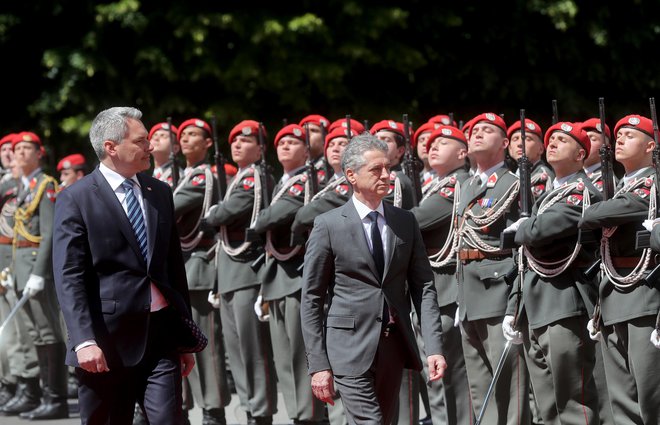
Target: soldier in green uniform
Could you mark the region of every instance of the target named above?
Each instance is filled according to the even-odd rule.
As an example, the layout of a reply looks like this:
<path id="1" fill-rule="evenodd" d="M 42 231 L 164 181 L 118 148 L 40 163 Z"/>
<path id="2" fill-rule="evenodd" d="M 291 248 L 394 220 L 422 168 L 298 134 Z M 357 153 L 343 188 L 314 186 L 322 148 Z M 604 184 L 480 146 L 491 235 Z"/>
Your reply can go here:
<path id="1" fill-rule="evenodd" d="M 333 174 L 325 188 L 318 193 L 314 195 L 308 204 L 299 209 L 292 224 L 291 229 L 293 237 L 301 237 L 305 232 L 310 230 L 313 226 L 314 220 L 318 215 L 340 206 L 347 202 L 352 194 L 352 190 L 343 173 L 341 166 L 341 156 L 349 142 L 350 137 L 346 134 L 349 131 L 339 126 L 326 136 L 326 140 L 324 150 L 327 161 L 333 170 Z"/>
<path id="2" fill-rule="evenodd" d="M 618 184 L 614 197 L 591 206 L 585 213 L 579 224 L 582 229 L 602 229 L 603 234 L 600 251 L 604 275 L 599 288 L 601 322 L 595 317 L 588 323 L 591 333 L 600 338 L 607 383 L 615 424 L 656 424 L 660 422 L 660 386 L 656 383 L 660 372 L 660 341 L 648 338 L 656 334 L 656 318 L 660 308 L 660 294 L 656 282 L 648 282 L 645 275 L 657 264 L 651 249 L 636 250 L 636 232 L 643 229 L 643 220 L 655 218 L 657 212 L 652 155 L 654 147 L 652 123 L 650 119 L 637 115 L 628 115 L 617 122 L 614 131 L 616 136 L 615 159 L 624 166 L 625 174 Z"/>
<path id="3" fill-rule="evenodd" d="M 583 122 L 583 127 L 587 133 L 590 139 L 592 147 L 591 151 L 584 164 L 584 168 L 587 175 L 598 190 L 602 192 L 603 185 L 602 178 L 602 169 L 599 151 L 603 144 L 600 118 L 591 118 Z M 604 136 L 609 142 L 611 138 L 611 134 L 609 126 L 605 123 L 605 134 Z M 616 186 L 617 180 L 613 174 L 614 186 Z"/>
<path id="4" fill-rule="evenodd" d="M 535 122 L 526 118 L 526 126 L 525 130 L 526 134 L 526 154 L 529 161 L 532 165 L 531 174 L 531 189 L 534 201 L 546 192 L 552 188 L 552 182 L 554 178 L 554 173 L 552 169 L 546 165 L 542 158 L 544 150 L 543 134 L 540 126 Z M 510 157 L 517 162 L 522 155 L 521 125 L 520 121 L 517 121 L 507 129 L 507 136 L 510 142 L 508 149 Z"/>
<path id="5" fill-rule="evenodd" d="M 325 415 L 324 404 L 313 396 L 308 373 L 300 320 L 301 273 L 299 269 L 303 261 L 303 246 L 291 246 L 291 225 L 298 210 L 309 196 L 310 190 L 305 164 L 309 154 L 306 146 L 304 129 L 296 124 L 291 124 L 281 129 L 277 134 L 274 141 L 279 161 L 283 166 L 284 174 L 274 189 L 273 196 L 269 207 L 261 211 L 254 226 L 254 230 L 259 234 L 265 234 L 267 258 L 266 263 L 262 270 L 262 288 L 263 300 L 268 302 L 270 332 L 280 387 L 289 417 L 296 423 L 309 423 L 321 421 Z"/>
<path id="6" fill-rule="evenodd" d="M 218 250 L 218 289 L 211 297 L 219 302 L 224 336 L 230 367 L 240 402 L 248 417 L 248 424 L 267 425 L 272 424 L 272 416 L 277 410 L 277 378 L 273 363 L 273 358 L 268 325 L 258 320 L 254 313 L 253 307 L 258 297 L 261 284 L 257 271 L 250 266 L 263 252 L 263 245 L 260 241 L 246 241 L 246 229 L 251 227 L 258 214 L 266 206 L 261 194 L 273 186 L 272 181 L 267 181 L 261 167 L 257 165 L 262 153 L 258 139 L 259 123 L 252 120 L 245 120 L 236 125 L 231 131 L 228 139 L 231 146 L 232 159 L 239 167 L 238 173 L 231 182 L 223 200 L 209 211 L 206 221 L 209 225 L 219 227 L 220 243 Z M 263 138 L 268 137 L 262 127 Z"/>
<path id="7" fill-rule="evenodd" d="M 203 410 L 203 425 L 226 424 L 224 408 L 229 404 L 231 397 L 226 377 L 225 352 L 221 332 L 220 312 L 208 302 L 208 294 L 214 287 L 216 276 L 214 230 L 200 228 L 201 219 L 218 200 L 217 183 L 207 159 L 207 152 L 213 143 L 209 124 L 197 118 L 193 118 L 183 122 L 178 129 L 178 138 L 182 152 L 186 159 L 186 166 L 182 179 L 173 194 L 175 213 L 185 263 L 192 310 L 192 318 L 210 339 L 209 347 L 195 355 L 196 366 L 188 377 L 189 384 L 195 401 Z"/>
<path id="8" fill-rule="evenodd" d="M 0 180 L 0 271 L 0 322 L 4 323 L 7 316 L 18 301 L 14 288 L 14 282 L 11 272 L 14 217 L 20 172 L 13 159 L 12 143 L 16 134 L 11 134 L 0 139 L 0 157 L 3 169 L 7 170 Z M 35 348 L 25 325 L 26 317 L 22 309 L 13 321 L 3 332 L 0 347 L 0 409 L 17 394 L 17 389 L 38 388 L 39 370 Z M 39 399 L 39 393 L 31 395 L 36 404 Z M 36 385 L 24 385 L 26 380 L 32 380 Z M 6 147 L 10 148 L 7 155 Z M 26 394 L 29 399 L 31 394 Z"/>
<path id="9" fill-rule="evenodd" d="M 518 259 L 530 268 L 524 275 L 522 287 L 512 293 L 502 328 L 505 338 L 515 344 L 524 343 L 524 350 L 531 382 L 541 418 L 545 424 L 586 424 L 598 423 L 598 399 L 593 373 L 595 362 L 594 347 L 585 328 L 597 297 L 595 279 L 588 280 L 582 272 L 594 262 L 594 246 L 583 246 L 578 239 L 577 223 L 591 204 L 601 200 L 600 194 L 583 171 L 583 163 L 591 148 L 589 138 L 579 123 L 560 122 L 550 127 L 545 136 L 548 161 L 556 173 L 553 188 L 536 200 L 531 217 L 520 219 L 504 231 L 516 232 L 515 240 L 521 246 Z M 518 311 L 520 291 L 525 308 L 522 315 L 517 317 L 521 332 L 512 327 Z"/>
<path id="10" fill-rule="evenodd" d="M 161 122 L 151 127 L 148 136 L 151 146 L 153 147 L 152 156 L 154 160 L 154 169 L 152 175 L 159 180 L 168 183 L 171 187 L 173 186 L 171 153 L 174 152 L 175 157 L 180 152 L 181 147 L 177 138 L 178 130 L 176 126 L 172 125 L 171 131 L 167 122 Z M 183 175 L 183 170 L 180 169 L 179 175 Z"/>
<path id="11" fill-rule="evenodd" d="M 406 209 L 411 209 L 413 206 L 413 188 L 411 180 L 403 172 L 401 166 L 401 161 L 406 149 L 405 144 L 403 124 L 390 120 L 382 120 L 373 125 L 370 130 L 371 134 L 375 136 L 386 143 L 388 147 L 388 158 L 391 164 L 390 185 L 389 194 L 382 200 L 395 206 Z"/>
<path id="12" fill-rule="evenodd" d="M 324 156 L 324 146 L 325 142 L 324 138 L 328 132 L 329 123 L 328 119 L 320 115 L 313 114 L 305 117 L 299 122 L 299 126 L 305 129 L 305 126 L 308 126 L 310 138 L 309 142 L 311 159 L 317 172 L 317 180 L 320 187 L 326 186 L 333 174 L 333 169 L 327 163 Z"/>
<path id="13" fill-rule="evenodd" d="M 431 418 L 434 425 L 471 425 L 468 386 L 463 355 L 460 330 L 453 325 L 457 307 L 457 287 L 455 277 L 458 242 L 456 223 L 456 206 L 460 196 L 461 186 L 469 177 L 466 164 L 467 156 L 467 141 L 463 133 L 455 127 L 441 125 L 430 134 L 427 143 L 429 163 L 437 175 L 428 186 L 419 205 L 411 210 L 419 223 L 424 241 L 434 274 L 434 278 L 442 320 L 442 332 L 444 352 L 448 367 L 442 380 L 430 383 L 428 390 Z M 424 359 L 424 347 L 419 347 Z"/>
<path id="14" fill-rule="evenodd" d="M 458 211 L 459 233 L 458 297 L 459 311 L 458 315 L 462 328 L 462 341 L 473 411 L 477 415 L 483 406 L 484 398 L 505 345 L 501 329 L 511 288 L 505 277 L 514 267 L 511 249 L 500 247 L 500 235 L 504 229 L 518 219 L 519 211 L 518 197 L 519 187 L 518 177 L 509 171 L 504 162 L 505 154 L 509 141 L 506 135 L 506 125 L 503 119 L 494 113 L 484 113 L 474 118 L 469 141 L 469 152 L 477 167 L 474 176 L 467 181 L 462 190 Z M 485 412 L 483 424 L 524 424 L 529 422 L 528 381 L 522 351 L 514 347 L 505 362 L 500 376 L 495 386 L 493 397 Z"/>
<path id="15" fill-rule="evenodd" d="M 68 417 L 67 390 L 67 369 L 64 363 L 65 352 L 64 331 L 61 325 L 59 307 L 55 292 L 51 259 L 52 249 L 51 245 L 54 204 L 58 187 L 57 181 L 43 172 L 40 166 L 40 161 L 45 152 L 38 136 L 31 132 L 21 132 L 12 143 L 16 163 L 22 174 L 20 187 L 16 203 L 13 246 L 14 250 L 12 270 L 14 274 L 17 296 L 28 295 L 29 301 L 26 307 L 28 331 L 36 348 L 42 384 L 43 396 L 39 405 L 35 406 L 28 402 L 21 404 L 19 398 L 16 403 L 8 402 L 1 410 L 6 416 L 19 414 L 25 419 L 56 419 Z M 28 380 L 26 385 L 35 385 L 34 381 Z"/>

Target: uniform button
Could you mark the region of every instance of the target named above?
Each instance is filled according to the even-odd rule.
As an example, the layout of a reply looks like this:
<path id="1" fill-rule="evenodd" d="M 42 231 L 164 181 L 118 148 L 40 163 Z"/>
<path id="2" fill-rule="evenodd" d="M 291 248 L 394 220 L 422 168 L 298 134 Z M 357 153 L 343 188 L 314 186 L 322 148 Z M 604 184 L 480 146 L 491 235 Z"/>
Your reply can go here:
<path id="1" fill-rule="evenodd" d="M 494 276 L 497 277 L 498 277 L 499 273 L 498 272 L 494 272 Z"/>

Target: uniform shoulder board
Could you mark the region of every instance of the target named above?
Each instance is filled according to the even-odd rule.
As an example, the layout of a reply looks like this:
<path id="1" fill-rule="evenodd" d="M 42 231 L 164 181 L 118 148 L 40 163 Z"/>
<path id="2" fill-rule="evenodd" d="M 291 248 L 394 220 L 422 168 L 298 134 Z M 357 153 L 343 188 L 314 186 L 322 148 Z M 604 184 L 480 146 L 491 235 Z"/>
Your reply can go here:
<path id="1" fill-rule="evenodd" d="M 254 176 L 248 176 L 243 179 L 242 183 L 244 190 L 252 190 L 255 184 L 254 180 Z"/>
<path id="2" fill-rule="evenodd" d="M 572 194 L 567 197 L 567 201 L 566 201 L 569 205 L 573 205 L 577 206 L 581 204 L 583 200 L 583 195 L 579 194 Z"/>
<path id="3" fill-rule="evenodd" d="M 447 186 L 442 188 L 438 191 L 438 193 L 439 195 L 445 198 L 452 198 L 454 195 L 455 187 L 451 187 Z"/>
<path id="4" fill-rule="evenodd" d="M 292 196 L 299 196 L 303 193 L 304 189 L 304 186 L 296 183 L 297 184 L 292 185 L 288 192 L 289 195 Z"/>
<path id="5" fill-rule="evenodd" d="M 194 186 L 200 186 L 205 184 L 205 175 L 206 174 L 202 173 L 194 176 L 191 180 L 191 184 Z"/>
<path id="6" fill-rule="evenodd" d="M 349 190 L 349 188 L 348 184 L 340 184 L 335 188 L 335 192 L 339 194 L 344 196 L 348 194 Z"/>

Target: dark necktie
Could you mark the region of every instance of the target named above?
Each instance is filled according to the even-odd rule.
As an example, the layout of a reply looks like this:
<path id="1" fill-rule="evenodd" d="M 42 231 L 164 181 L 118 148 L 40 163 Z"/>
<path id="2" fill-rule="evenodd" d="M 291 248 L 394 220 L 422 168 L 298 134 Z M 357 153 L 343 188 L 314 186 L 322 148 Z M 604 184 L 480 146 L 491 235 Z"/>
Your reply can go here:
<path id="1" fill-rule="evenodd" d="M 379 274 L 379 279 L 382 281 L 384 270 L 384 259 L 383 244 L 377 221 L 379 214 L 376 210 L 368 214 L 371 221 L 371 229 L 372 250 L 372 254 L 377 270 Z"/>
<path id="2" fill-rule="evenodd" d="M 126 197 L 127 211 L 127 215 L 136 237 L 141 252 L 146 262 L 148 254 L 146 228 L 142 211 L 137 198 L 134 192 L 133 182 L 127 178 L 122 184 Z"/>

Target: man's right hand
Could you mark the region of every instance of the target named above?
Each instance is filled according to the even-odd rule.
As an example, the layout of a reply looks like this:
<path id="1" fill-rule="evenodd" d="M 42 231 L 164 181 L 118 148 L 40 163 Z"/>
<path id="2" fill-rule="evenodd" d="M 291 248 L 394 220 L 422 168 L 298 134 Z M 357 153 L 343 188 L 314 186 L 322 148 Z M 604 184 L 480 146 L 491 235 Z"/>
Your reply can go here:
<path id="1" fill-rule="evenodd" d="M 101 373 L 109 371 L 104 354 L 98 345 L 91 345 L 78 350 L 76 353 L 79 365 L 84 370 L 91 373 Z"/>
<path id="2" fill-rule="evenodd" d="M 334 380 L 332 372 L 329 370 L 323 370 L 325 371 L 320 371 L 313 374 L 311 380 L 313 395 L 320 400 L 331 405 L 334 405 L 334 399 L 336 394 L 334 388 Z"/>

